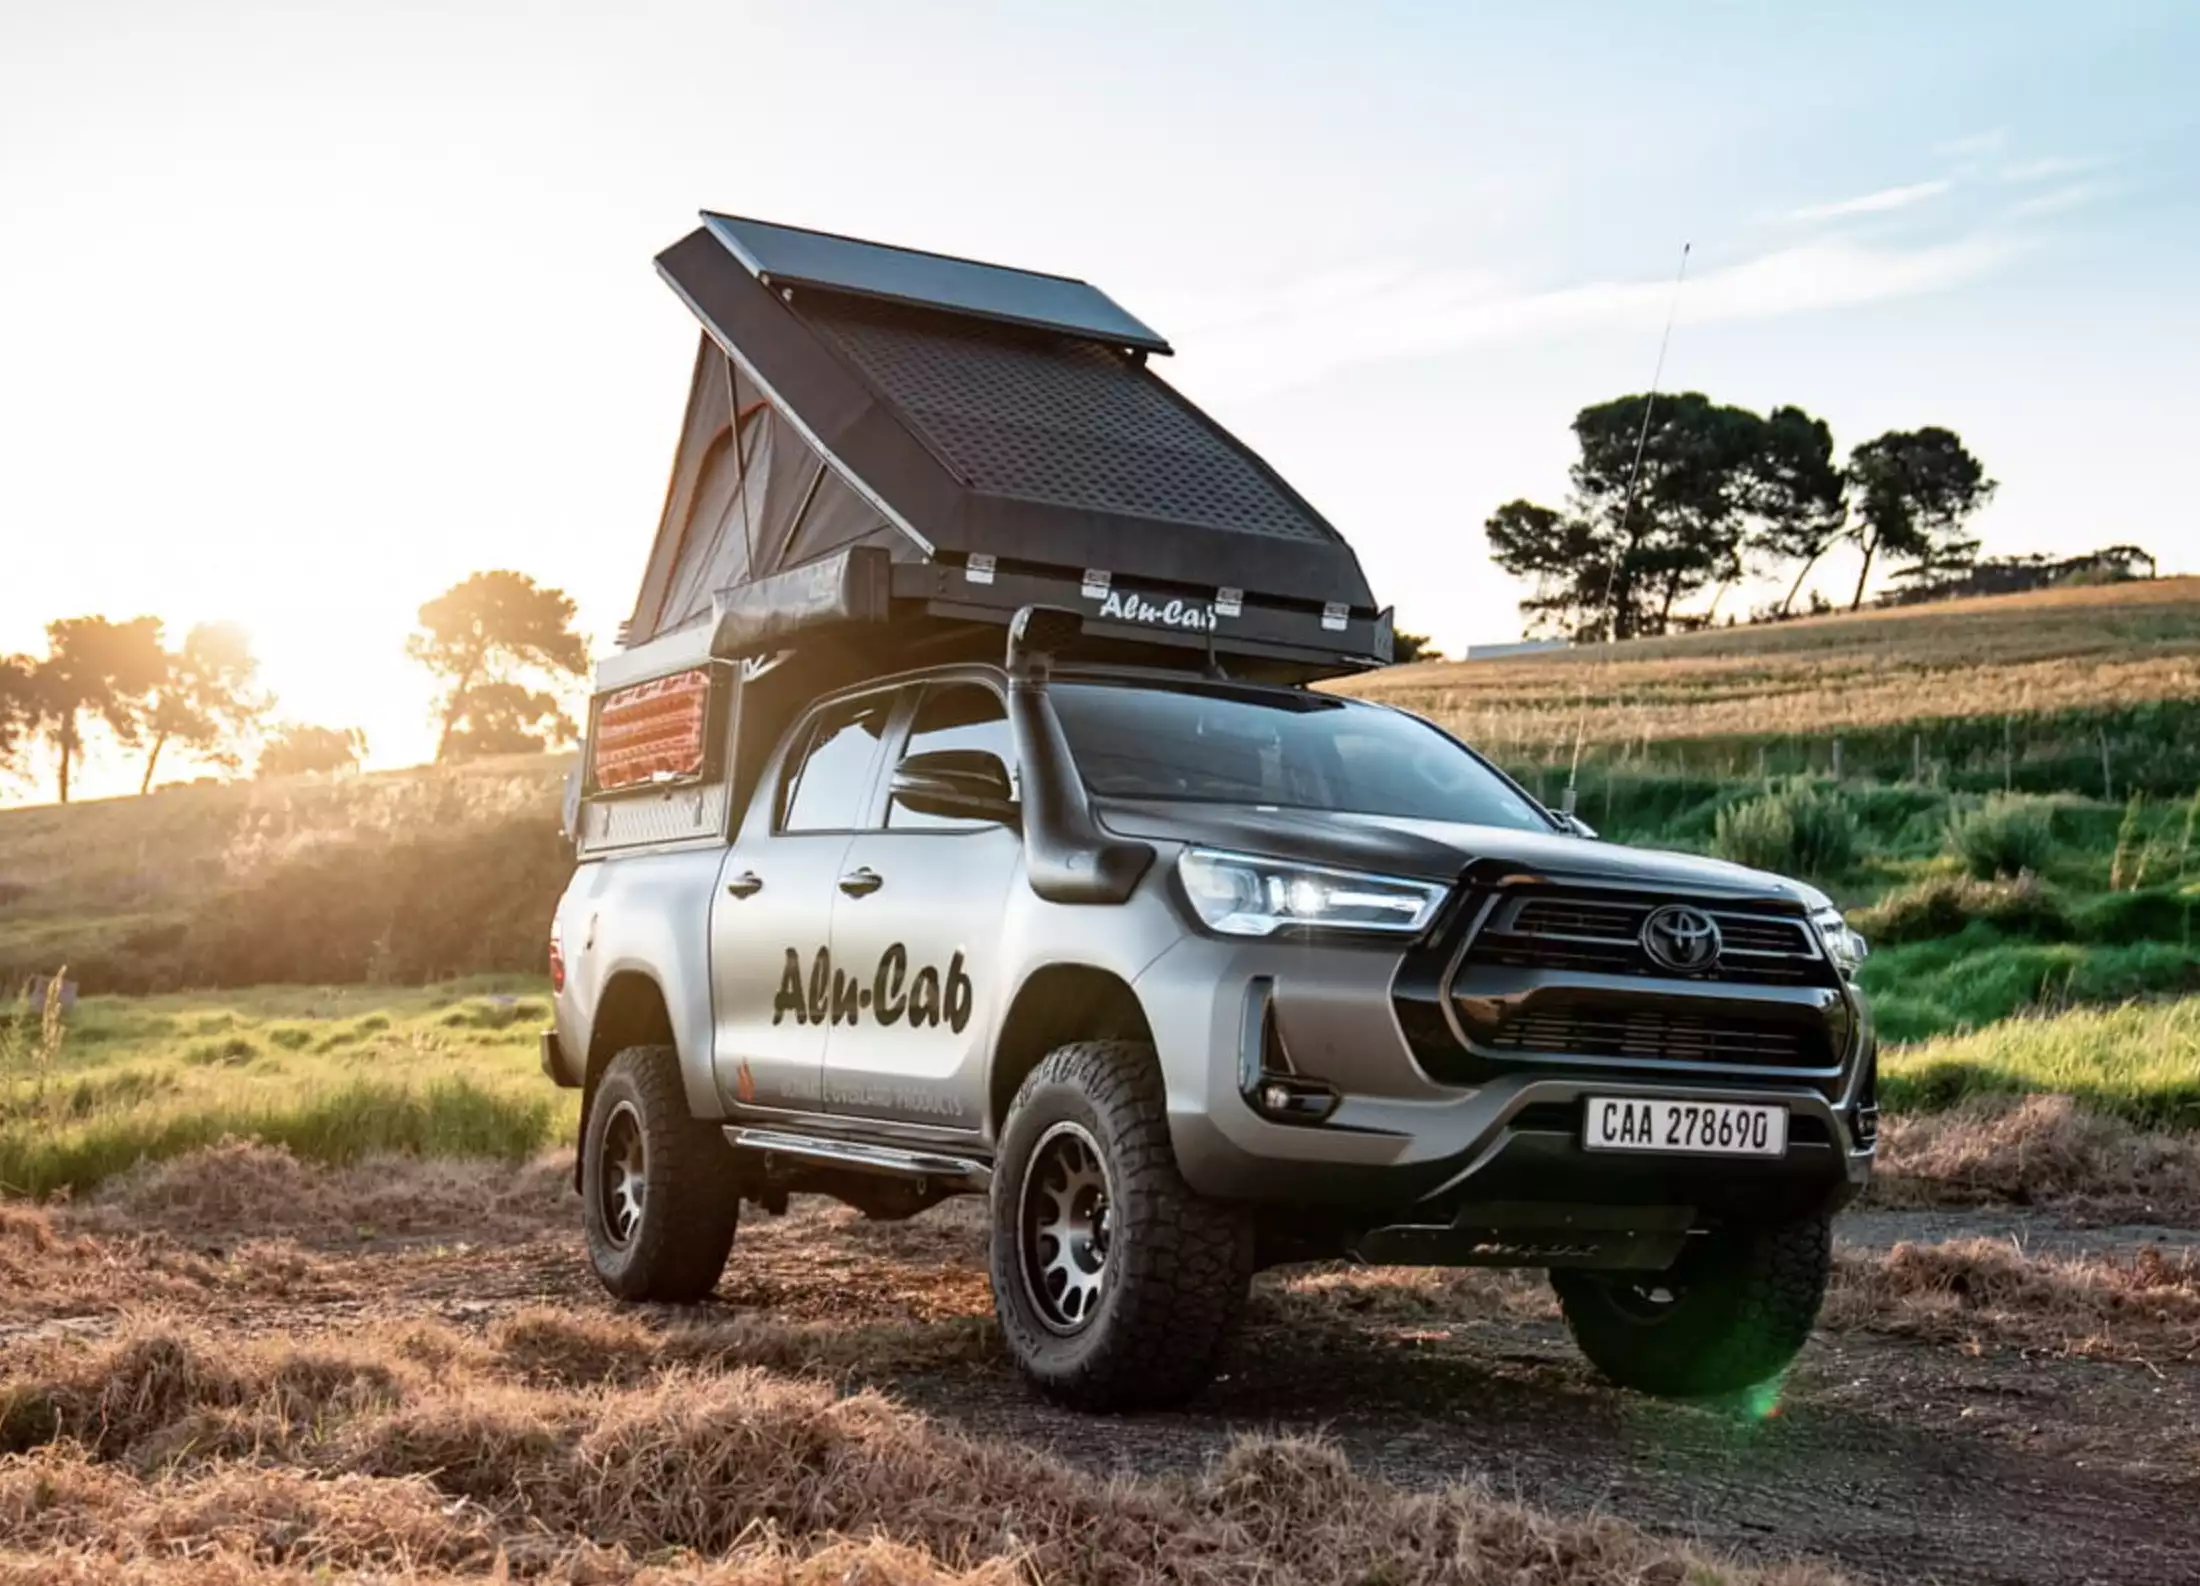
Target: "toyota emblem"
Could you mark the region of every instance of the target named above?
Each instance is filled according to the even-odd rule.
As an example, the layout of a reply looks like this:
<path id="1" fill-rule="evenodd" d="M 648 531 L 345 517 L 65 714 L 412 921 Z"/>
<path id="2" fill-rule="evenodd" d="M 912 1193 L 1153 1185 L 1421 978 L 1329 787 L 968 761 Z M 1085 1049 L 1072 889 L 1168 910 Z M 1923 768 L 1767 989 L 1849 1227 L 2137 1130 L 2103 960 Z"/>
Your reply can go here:
<path id="1" fill-rule="evenodd" d="M 1683 905 L 1669 905 L 1653 911 L 1644 921 L 1640 934 L 1641 946 L 1653 963 L 1674 973 L 1693 974 L 1711 970 L 1719 961 L 1723 947 L 1720 931 L 1712 917 L 1700 909 Z"/>

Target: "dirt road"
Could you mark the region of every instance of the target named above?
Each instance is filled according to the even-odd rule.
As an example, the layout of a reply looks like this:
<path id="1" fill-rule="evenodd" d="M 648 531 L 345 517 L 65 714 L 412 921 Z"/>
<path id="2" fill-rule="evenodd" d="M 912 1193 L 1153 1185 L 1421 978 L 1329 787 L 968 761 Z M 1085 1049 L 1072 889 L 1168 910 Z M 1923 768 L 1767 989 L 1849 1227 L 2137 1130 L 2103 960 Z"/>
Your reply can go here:
<path id="1" fill-rule="evenodd" d="M 2191 1264 L 2196 1235 L 2164 1228 L 2087 1229 L 2005 1212 L 1874 1213 L 1854 1218 L 1830 1320 L 1776 1400 L 1726 1407 L 1663 1404 L 1604 1388 L 1574 1354 L 1538 1280 L 1506 1274 L 1272 1274 L 1228 1374 L 1189 1412 L 1116 1421 L 1070 1416 L 1032 1400 L 991 1346 L 976 1207 L 951 1207 L 907 1225 L 869 1225 L 838 1209 L 808 1207 L 745 1224 L 727 1279 L 711 1306 L 639 1312 L 653 1330 L 751 1316 L 853 1338 L 844 1373 L 968 1433 L 1038 1446 L 1097 1472 L 1197 1470 L 1245 1431 L 1322 1435 L 1365 1471 L 1409 1490 L 1465 1481 L 1558 1513 L 1610 1513 L 1739 1557 L 1819 1560 L 1863 1579 L 2140 1585 L 2200 1580 L 2200 1336 L 2186 1330 L 2200 1289 L 2091 1296 L 2063 1322 L 1995 1300 L 1996 1252 L 2029 1242 L 2032 1262 Z M 471 1331 L 543 1304 L 580 1315 L 608 1314 L 553 1186 L 471 1221 L 431 1208 L 422 1229 L 224 1221 L 182 1201 L 166 1237 L 179 1256 L 247 1274 L 202 1282 L 194 1313 L 238 1335 L 315 1334 L 432 1317 Z M 89 1282 L 29 1299 L 0 1294 L 0 1350 L 33 1338 L 95 1337 L 118 1324 L 119 1304 Z M 1887 1287 L 1912 1240 L 1966 1253 L 1947 1283 L 1921 1298 Z M 162 1211 L 139 1206 L 65 1218 L 93 1244 Z M 293 1268 L 266 1275 L 266 1231 L 295 1240 Z M 2055 1267 L 2067 1290 L 2082 1269 Z"/>

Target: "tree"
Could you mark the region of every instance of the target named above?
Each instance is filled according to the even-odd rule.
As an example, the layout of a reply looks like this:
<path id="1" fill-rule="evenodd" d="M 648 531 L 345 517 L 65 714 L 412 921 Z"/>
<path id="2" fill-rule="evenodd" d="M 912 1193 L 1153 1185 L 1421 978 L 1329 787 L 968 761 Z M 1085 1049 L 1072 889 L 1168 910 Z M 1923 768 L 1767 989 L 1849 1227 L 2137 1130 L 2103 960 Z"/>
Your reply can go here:
<path id="1" fill-rule="evenodd" d="M 167 657 L 168 675 L 154 692 L 144 714 L 143 727 L 151 737 L 140 793 L 149 792 L 163 749 L 172 741 L 203 759 L 233 772 L 241 762 L 237 743 L 272 707 L 273 700 L 257 687 L 257 665 L 244 630 L 236 624 L 218 623 L 194 626 L 180 649 Z"/>
<path id="2" fill-rule="evenodd" d="M 1485 523 L 1485 533 L 1493 560 L 1506 571 L 1531 580 L 1535 589 L 1519 603 L 1532 628 L 1555 627 L 1577 633 L 1603 614 L 1606 588 L 1611 571 L 1611 553 L 1589 523 L 1521 498 L 1501 505 Z"/>
<path id="3" fill-rule="evenodd" d="M 1902 577 L 1922 577 L 1964 569 L 1975 561 L 1980 543 L 1962 533 L 1966 520 L 1990 499 L 1997 486 L 1952 431 L 1930 426 L 1913 431 L 1890 431 L 1853 449 L 1845 474 L 1853 508 L 1851 533 L 1864 555 L 1850 610 L 1859 609 L 1876 559 L 1902 564 Z"/>
<path id="4" fill-rule="evenodd" d="M 407 640 L 407 653 L 444 683 L 438 706 L 440 729 L 436 758 L 440 761 L 477 751 L 486 731 L 512 728 L 515 710 L 524 708 L 510 693 L 497 692 L 477 704 L 476 695 L 486 687 L 510 688 L 527 695 L 518 678 L 528 672 L 577 677 L 587 670 L 586 642 L 572 629 L 575 605 L 562 591 L 541 586 L 522 573 L 500 570 L 476 573 L 419 609 L 420 630 Z M 519 718 L 519 729 L 536 723 L 570 737 L 573 728 L 551 700 L 548 713 L 540 711 Z M 460 736 L 461 723 L 471 723 L 466 736 Z"/>
<path id="5" fill-rule="evenodd" d="M 1485 524 L 1493 557 L 1505 570 L 1533 579 L 1537 589 L 1522 605 L 1534 625 L 1617 638 L 1668 631 L 1679 603 L 1712 583 L 1739 576 L 1764 421 L 1746 409 L 1715 404 L 1698 392 L 1662 398 L 1634 395 L 1582 409 L 1573 423 L 1580 456 L 1570 471 L 1572 493 L 1565 513 L 1525 501 L 1506 503 Z"/>
<path id="6" fill-rule="evenodd" d="M 358 728 L 342 729 L 287 723 L 277 727 L 269 735 L 258 760 L 256 775 L 261 779 L 311 773 L 330 773 L 357 769 L 368 749 L 366 735 Z"/>
<path id="7" fill-rule="evenodd" d="M 160 623 L 152 616 L 117 623 L 101 616 L 56 620 L 47 626 L 48 655 L 30 664 L 26 692 L 28 725 L 54 748 L 58 764 L 58 799 L 65 805 L 69 799 L 71 770 L 82 752 L 82 718 L 87 712 L 101 718 L 122 744 L 135 747 L 150 695 L 167 674 L 167 657 L 161 646 Z"/>
<path id="8" fill-rule="evenodd" d="M 1775 408 L 1765 421 L 1758 453 L 1749 470 L 1746 487 L 1748 513 L 1756 522 L 1749 547 L 1779 565 L 1800 564 L 1775 612 L 1787 617 L 1813 567 L 1847 532 L 1843 473 L 1833 462 L 1834 441 L 1828 425 L 1793 406 Z"/>
<path id="9" fill-rule="evenodd" d="M 454 761 L 494 755 L 540 753 L 552 743 L 571 742 L 579 731 L 553 694 L 529 689 L 518 683 L 498 681 L 477 684 L 467 695 L 464 708 L 456 723 L 447 726 L 446 744 L 438 757 Z"/>
<path id="10" fill-rule="evenodd" d="M 0 770 L 12 769 L 23 738 L 28 735 L 32 725 L 32 662 L 26 657 L 0 656 Z"/>
<path id="11" fill-rule="evenodd" d="M 1444 659 L 1441 653 L 1433 644 L 1430 636 L 1394 629 L 1393 638 L 1393 660 L 1395 664 L 1404 664 L 1417 661 L 1431 661 Z"/>

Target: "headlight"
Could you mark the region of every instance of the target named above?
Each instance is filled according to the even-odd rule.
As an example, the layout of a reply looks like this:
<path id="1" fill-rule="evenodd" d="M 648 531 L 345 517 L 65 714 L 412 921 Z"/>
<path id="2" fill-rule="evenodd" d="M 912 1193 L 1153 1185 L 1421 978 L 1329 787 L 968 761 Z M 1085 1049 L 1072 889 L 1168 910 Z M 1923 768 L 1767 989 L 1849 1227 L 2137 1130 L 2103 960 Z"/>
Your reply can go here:
<path id="1" fill-rule="evenodd" d="M 1812 919 L 1828 955 L 1845 978 L 1854 979 L 1862 962 L 1870 950 L 1863 936 L 1849 926 L 1837 909 L 1825 908 L 1814 913 Z"/>
<path id="2" fill-rule="evenodd" d="M 1226 852 L 1190 848 L 1179 856 L 1178 872 L 1190 904 L 1207 927 L 1222 934 L 1259 938 L 1293 926 L 1410 935 L 1423 931 L 1438 910 L 1450 888 L 1441 884 L 1322 868 Z"/>

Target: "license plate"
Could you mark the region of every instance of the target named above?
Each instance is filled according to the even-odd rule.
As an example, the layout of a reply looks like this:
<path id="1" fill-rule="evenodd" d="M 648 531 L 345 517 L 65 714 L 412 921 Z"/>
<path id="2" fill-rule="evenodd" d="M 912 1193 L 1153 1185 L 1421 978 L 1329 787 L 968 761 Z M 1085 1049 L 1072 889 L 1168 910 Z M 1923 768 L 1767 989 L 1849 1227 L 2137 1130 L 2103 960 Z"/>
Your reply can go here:
<path id="1" fill-rule="evenodd" d="M 1688 1101 L 1648 1098 L 1590 1097 L 1587 1102 L 1583 1143 L 1587 1149 L 1724 1156 L 1783 1157 L 1787 1141 L 1788 1113 L 1783 1106 Z"/>

